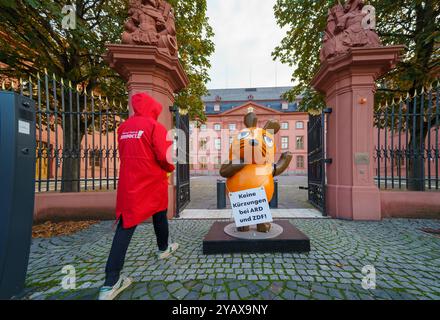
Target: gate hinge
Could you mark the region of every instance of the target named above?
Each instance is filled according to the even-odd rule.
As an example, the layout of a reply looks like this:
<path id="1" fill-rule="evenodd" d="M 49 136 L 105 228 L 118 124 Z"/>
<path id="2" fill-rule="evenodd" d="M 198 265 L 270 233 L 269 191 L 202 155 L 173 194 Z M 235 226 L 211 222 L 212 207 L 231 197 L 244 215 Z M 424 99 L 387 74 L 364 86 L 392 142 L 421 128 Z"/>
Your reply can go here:
<path id="1" fill-rule="evenodd" d="M 324 163 L 327 164 L 332 164 L 333 160 L 330 158 L 328 159 L 324 159 Z"/>
<path id="2" fill-rule="evenodd" d="M 332 108 L 328 107 L 324 109 L 324 113 L 327 114 L 331 114 L 333 110 Z"/>

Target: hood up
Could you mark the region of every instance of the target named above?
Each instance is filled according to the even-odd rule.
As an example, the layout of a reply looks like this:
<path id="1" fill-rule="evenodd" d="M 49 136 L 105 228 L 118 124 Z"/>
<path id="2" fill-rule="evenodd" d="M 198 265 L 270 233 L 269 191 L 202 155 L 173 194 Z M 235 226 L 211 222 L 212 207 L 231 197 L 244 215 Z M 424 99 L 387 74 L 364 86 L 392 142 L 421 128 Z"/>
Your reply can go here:
<path id="1" fill-rule="evenodd" d="M 157 120 L 162 111 L 162 105 L 149 95 L 145 93 L 137 93 L 132 98 L 132 105 L 134 112 L 136 116 L 149 117 Z"/>

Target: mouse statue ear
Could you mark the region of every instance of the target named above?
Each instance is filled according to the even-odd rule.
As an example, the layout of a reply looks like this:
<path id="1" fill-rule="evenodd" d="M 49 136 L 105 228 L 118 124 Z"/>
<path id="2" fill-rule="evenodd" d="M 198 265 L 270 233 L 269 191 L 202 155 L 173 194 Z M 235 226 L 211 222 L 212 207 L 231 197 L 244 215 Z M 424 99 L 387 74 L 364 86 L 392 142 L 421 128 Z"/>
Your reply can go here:
<path id="1" fill-rule="evenodd" d="M 252 108 L 251 108 L 247 111 L 249 111 L 244 118 L 244 123 L 247 128 L 254 128 L 257 126 L 258 118 L 256 114 L 254 113 Z"/>
<path id="2" fill-rule="evenodd" d="M 264 130 L 269 131 L 273 131 L 273 134 L 277 134 L 280 129 L 280 123 L 279 125 L 278 121 L 273 120 L 269 120 L 266 124 L 264 128 Z"/>

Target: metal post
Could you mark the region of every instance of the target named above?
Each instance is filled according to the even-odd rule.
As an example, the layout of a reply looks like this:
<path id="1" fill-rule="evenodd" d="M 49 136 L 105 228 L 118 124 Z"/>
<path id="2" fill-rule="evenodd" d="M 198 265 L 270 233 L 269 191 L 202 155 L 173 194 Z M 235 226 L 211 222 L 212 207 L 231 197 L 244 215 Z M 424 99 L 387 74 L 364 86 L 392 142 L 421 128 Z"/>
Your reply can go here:
<path id="1" fill-rule="evenodd" d="M 274 193 L 272 199 L 269 204 L 269 205 L 271 209 L 275 209 L 278 208 L 278 180 L 274 180 Z"/>
<path id="2" fill-rule="evenodd" d="M 218 181 L 217 179 L 217 209 L 225 209 L 226 207 L 226 184 L 224 180 L 219 179 Z"/>

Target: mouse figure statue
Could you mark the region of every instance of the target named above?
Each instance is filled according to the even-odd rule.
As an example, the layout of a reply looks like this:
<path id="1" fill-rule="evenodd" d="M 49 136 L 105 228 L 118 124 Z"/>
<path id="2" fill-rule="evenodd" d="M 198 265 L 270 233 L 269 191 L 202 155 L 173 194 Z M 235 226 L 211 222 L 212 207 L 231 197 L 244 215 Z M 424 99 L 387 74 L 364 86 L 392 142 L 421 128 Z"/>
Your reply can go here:
<path id="1" fill-rule="evenodd" d="M 220 175 L 227 179 L 226 184 L 228 192 L 235 192 L 262 187 L 264 187 L 268 202 L 270 202 L 273 196 L 274 190 L 274 177 L 282 174 L 289 166 L 292 159 L 292 154 L 288 152 L 283 153 L 276 164 L 274 158 L 276 150 L 274 135 L 280 130 L 280 126 L 278 122 L 270 119 L 263 128 L 257 127 L 258 118 L 251 107 L 244 119 L 245 129 L 240 131 L 233 139 L 229 152 L 229 161 L 221 166 L 220 171 Z M 271 227 L 270 223 L 257 224 L 258 232 L 268 233 Z M 241 232 L 246 232 L 250 230 L 250 226 L 237 228 Z"/>

